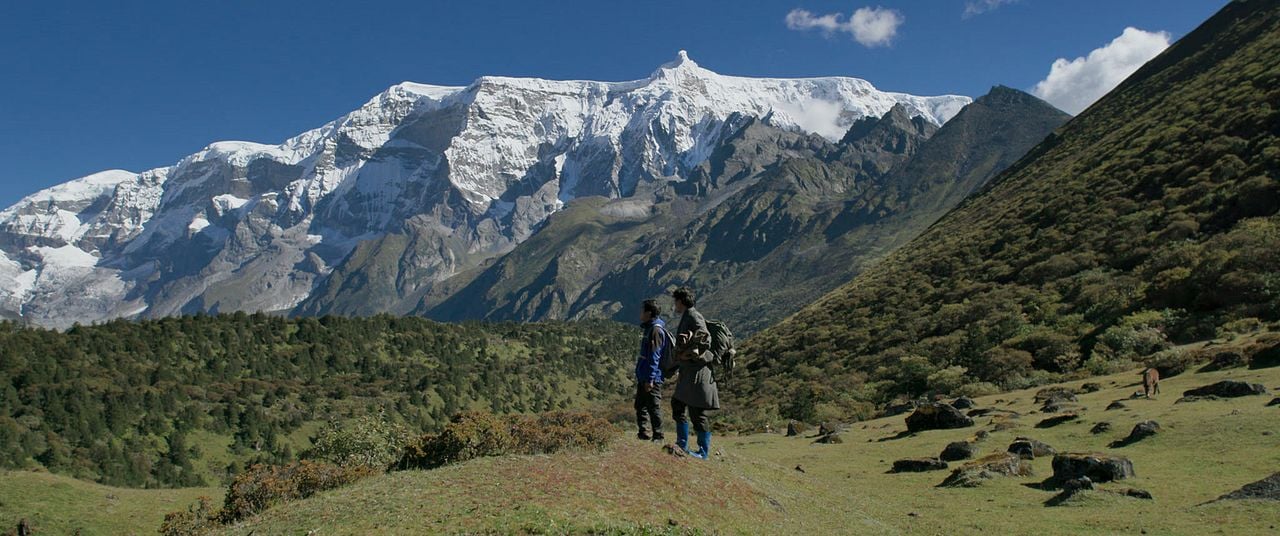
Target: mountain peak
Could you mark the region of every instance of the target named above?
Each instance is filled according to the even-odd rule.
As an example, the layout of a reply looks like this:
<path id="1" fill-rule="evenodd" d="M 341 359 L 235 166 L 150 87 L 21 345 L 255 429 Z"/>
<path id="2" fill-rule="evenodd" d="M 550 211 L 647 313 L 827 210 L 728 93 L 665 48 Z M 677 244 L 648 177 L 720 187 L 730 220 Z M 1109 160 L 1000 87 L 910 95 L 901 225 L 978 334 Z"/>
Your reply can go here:
<path id="1" fill-rule="evenodd" d="M 676 58 L 659 66 L 651 75 L 649 79 L 657 79 L 675 75 L 679 73 L 685 73 L 695 75 L 714 75 L 715 73 L 702 67 L 696 62 L 690 58 L 686 50 L 681 49 L 677 53 Z"/>

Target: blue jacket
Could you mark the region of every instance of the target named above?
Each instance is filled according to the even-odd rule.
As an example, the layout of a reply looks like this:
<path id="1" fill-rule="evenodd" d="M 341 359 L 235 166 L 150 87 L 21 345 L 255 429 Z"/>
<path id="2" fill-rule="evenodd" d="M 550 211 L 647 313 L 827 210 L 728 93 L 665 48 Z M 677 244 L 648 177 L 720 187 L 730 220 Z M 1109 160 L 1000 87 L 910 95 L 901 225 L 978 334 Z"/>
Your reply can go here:
<path id="1" fill-rule="evenodd" d="M 642 384 L 652 383 L 659 384 L 663 383 L 663 376 L 660 366 L 661 357 L 668 342 L 669 335 L 666 335 L 664 321 L 659 317 L 650 322 L 642 324 L 643 332 L 639 356 L 636 363 L 635 374 L 638 382 Z"/>

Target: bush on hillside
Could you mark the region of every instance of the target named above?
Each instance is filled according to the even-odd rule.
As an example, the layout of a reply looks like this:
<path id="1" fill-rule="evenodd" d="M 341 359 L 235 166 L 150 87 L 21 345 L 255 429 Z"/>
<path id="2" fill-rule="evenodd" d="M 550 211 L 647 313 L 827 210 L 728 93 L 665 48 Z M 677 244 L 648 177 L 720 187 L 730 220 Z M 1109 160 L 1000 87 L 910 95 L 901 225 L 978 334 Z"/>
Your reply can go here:
<path id="1" fill-rule="evenodd" d="M 303 457 L 349 467 L 362 465 L 383 469 L 389 466 L 399 458 L 410 436 L 404 426 L 388 421 L 386 414 L 370 415 L 344 422 L 332 422 L 322 429 L 313 440 L 313 446 Z"/>
<path id="2" fill-rule="evenodd" d="M 1172 377 L 1184 372 L 1200 361 L 1200 354 L 1177 349 L 1169 349 L 1158 353 L 1150 357 L 1145 363 L 1146 366 L 1156 368 L 1162 378 Z"/>
<path id="3" fill-rule="evenodd" d="M 284 465 L 256 465 L 237 476 L 228 488 L 223 507 L 216 517 L 222 524 L 231 523 L 256 514 L 280 503 L 306 498 L 319 492 L 340 487 L 383 472 L 365 465 L 347 467 L 321 462 L 304 460 Z"/>
<path id="4" fill-rule="evenodd" d="M 166 514 L 159 531 L 162 536 L 193 536 L 207 533 L 218 526 L 210 498 L 202 496 L 186 510 Z"/>
<path id="5" fill-rule="evenodd" d="M 424 435 L 408 443 L 397 467 L 403 469 L 421 468 L 429 469 L 482 457 L 516 454 L 546 454 L 569 449 L 603 449 L 616 435 L 617 429 L 603 418 L 585 413 L 569 412 L 552 412 L 534 415 L 497 416 L 487 412 L 464 412 L 454 416 L 441 433 Z"/>

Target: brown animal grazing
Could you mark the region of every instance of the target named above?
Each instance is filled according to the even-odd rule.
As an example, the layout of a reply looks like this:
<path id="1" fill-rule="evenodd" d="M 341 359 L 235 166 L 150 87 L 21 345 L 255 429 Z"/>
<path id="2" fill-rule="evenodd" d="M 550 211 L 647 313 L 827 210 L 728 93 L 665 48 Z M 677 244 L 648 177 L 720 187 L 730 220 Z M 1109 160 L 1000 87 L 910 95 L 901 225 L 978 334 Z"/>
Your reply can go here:
<path id="1" fill-rule="evenodd" d="M 1142 373 L 1142 378 L 1144 393 L 1147 398 L 1159 393 L 1159 383 L 1160 379 L 1158 370 L 1153 367 L 1145 369 Z"/>

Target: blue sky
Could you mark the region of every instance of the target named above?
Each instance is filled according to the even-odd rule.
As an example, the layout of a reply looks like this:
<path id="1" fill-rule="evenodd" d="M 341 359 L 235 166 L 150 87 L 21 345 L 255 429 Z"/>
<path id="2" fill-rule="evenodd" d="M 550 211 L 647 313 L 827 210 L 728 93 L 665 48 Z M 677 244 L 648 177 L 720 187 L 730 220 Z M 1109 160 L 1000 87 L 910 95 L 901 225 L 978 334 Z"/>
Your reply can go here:
<path id="1" fill-rule="evenodd" d="M 920 94 L 958 93 L 977 97 L 996 83 L 1029 90 L 1048 75 L 1055 59 L 1081 57 L 1119 37 L 1127 26 L 1179 38 L 1224 5 L 1226 0 L 947 0 L 880 2 L 695 0 L 638 2 L 562 1 L 332 1 L 120 2 L 8 0 L 0 8 L 0 207 L 36 190 L 103 169 L 120 168 L 138 171 L 170 164 L 214 141 L 232 139 L 274 143 L 350 111 L 389 85 L 402 81 L 463 85 L 486 74 L 567 79 L 627 80 L 641 78 L 684 48 L 703 66 L 724 74 L 785 77 L 836 75 L 863 77 L 882 89 Z M 848 23 L 859 7 L 892 12 L 892 36 L 883 40 L 885 26 L 873 26 L 870 38 Z M 799 8 L 809 17 L 787 17 Z"/>

